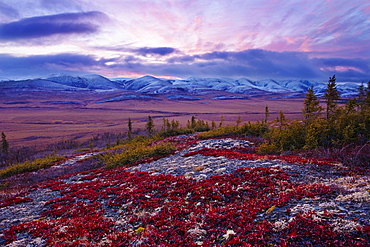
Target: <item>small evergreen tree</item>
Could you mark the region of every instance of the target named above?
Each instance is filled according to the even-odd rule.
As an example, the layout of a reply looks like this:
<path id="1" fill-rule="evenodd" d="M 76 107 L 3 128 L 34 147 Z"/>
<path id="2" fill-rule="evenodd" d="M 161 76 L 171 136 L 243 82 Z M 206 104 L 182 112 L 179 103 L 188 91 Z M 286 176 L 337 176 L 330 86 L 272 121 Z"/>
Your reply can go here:
<path id="1" fill-rule="evenodd" d="M 151 136 L 154 134 L 154 123 L 151 116 L 148 116 L 148 120 L 146 124 L 146 129 L 150 137 Z"/>
<path id="2" fill-rule="evenodd" d="M 177 119 L 175 122 L 174 118 L 171 122 L 171 129 L 174 130 L 179 128 L 180 127 L 180 123 Z"/>
<path id="3" fill-rule="evenodd" d="M 7 154 L 9 151 L 9 144 L 7 140 L 6 141 L 6 136 L 4 132 L 3 131 L 1 135 L 2 143 L 2 147 L 1 145 L 2 150 L 1 148 L 2 153 Z"/>
<path id="4" fill-rule="evenodd" d="M 192 116 L 190 126 L 191 129 L 195 129 L 196 127 L 196 117 L 194 116 Z"/>
<path id="5" fill-rule="evenodd" d="M 282 128 L 286 120 L 285 116 L 283 112 L 284 111 L 280 111 L 278 120 L 280 124 L 280 128 Z"/>
<path id="6" fill-rule="evenodd" d="M 264 120 L 266 124 L 268 120 L 268 118 L 269 114 L 270 116 L 268 107 L 266 104 L 265 111 L 265 119 Z"/>
<path id="7" fill-rule="evenodd" d="M 132 129 L 132 121 L 130 117 L 128 120 L 128 129 L 127 136 L 128 140 L 131 140 L 133 138 Z"/>
<path id="8" fill-rule="evenodd" d="M 216 129 L 216 124 L 214 120 L 212 120 L 211 123 L 211 129 Z"/>
<path id="9" fill-rule="evenodd" d="M 367 109 L 369 109 L 370 107 L 370 80 L 367 85 L 366 93 L 365 104 Z"/>
<path id="10" fill-rule="evenodd" d="M 302 110 L 302 112 L 304 116 L 306 126 L 319 116 L 321 111 L 322 111 L 322 107 L 320 106 L 320 102 L 314 93 L 313 87 L 310 87 L 307 92 L 305 96 L 306 96 L 304 102 L 304 107 Z"/>
<path id="11" fill-rule="evenodd" d="M 366 104 L 367 90 L 365 87 L 363 82 L 362 82 L 358 89 L 359 92 L 357 98 L 357 104 L 360 112 L 363 113 L 366 108 Z"/>
<path id="12" fill-rule="evenodd" d="M 327 85 L 327 88 L 325 92 L 324 97 L 327 106 L 326 109 L 326 116 L 329 120 L 334 113 L 336 109 L 337 105 L 337 100 L 339 100 L 340 94 L 337 89 L 336 84 L 336 79 L 334 74 L 333 77 L 329 77 L 329 81 Z"/>

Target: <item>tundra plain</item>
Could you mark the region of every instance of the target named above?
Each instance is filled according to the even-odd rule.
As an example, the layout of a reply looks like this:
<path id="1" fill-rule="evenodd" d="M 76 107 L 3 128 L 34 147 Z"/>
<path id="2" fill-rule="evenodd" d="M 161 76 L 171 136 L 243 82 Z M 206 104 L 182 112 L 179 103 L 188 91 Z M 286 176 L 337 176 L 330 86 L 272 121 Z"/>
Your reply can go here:
<path id="1" fill-rule="evenodd" d="M 235 125 L 239 115 L 243 122 L 261 120 L 265 118 L 265 108 L 268 107 L 269 114 L 268 121 L 276 119 L 282 111 L 287 119 L 296 119 L 301 117 L 301 111 L 303 104 L 303 98 L 291 98 L 269 96 L 249 97 L 245 99 L 220 100 L 212 99 L 212 95 L 203 96 L 201 100 L 192 101 L 172 100 L 167 99 L 165 95 L 157 100 L 126 100 L 115 102 L 96 103 L 115 96 L 113 92 L 81 92 L 46 93 L 37 91 L 33 92 L 25 92 L 15 91 L 0 94 L 0 130 L 5 132 L 10 143 L 13 147 L 50 144 L 63 140 L 72 140 L 84 141 L 98 134 L 109 132 L 114 133 L 126 133 L 128 118 L 132 118 L 133 130 L 139 133 L 144 131 L 147 118 L 151 115 L 157 129 L 161 129 L 163 117 L 170 119 L 179 120 L 182 126 L 186 126 L 187 120 L 194 116 L 210 123 L 213 119 L 219 125 L 222 116 L 225 120 L 223 125 Z"/>

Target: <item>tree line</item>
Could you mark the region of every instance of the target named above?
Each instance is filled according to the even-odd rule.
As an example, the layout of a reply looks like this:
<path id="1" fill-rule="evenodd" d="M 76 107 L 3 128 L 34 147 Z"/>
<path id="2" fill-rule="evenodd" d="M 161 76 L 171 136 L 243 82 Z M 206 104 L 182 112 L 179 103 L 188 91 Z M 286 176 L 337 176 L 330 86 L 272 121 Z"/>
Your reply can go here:
<path id="1" fill-rule="evenodd" d="M 369 143 L 370 135 L 370 81 L 366 86 L 362 83 L 357 97 L 348 99 L 345 104 L 339 106 L 340 94 L 337 88 L 335 75 L 329 79 L 323 99 L 323 104 L 315 94 L 313 87 L 309 88 L 304 98 L 302 113 L 303 119 L 296 120 L 289 122 L 281 120 L 279 128 L 271 128 L 265 136 L 268 141 L 263 147 L 267 151 L 289 151 L 303 149 L 314 149 L 322 147 L 326 148 L 335 147 L 344 147 L 350 145 L 365 145 Z"/>

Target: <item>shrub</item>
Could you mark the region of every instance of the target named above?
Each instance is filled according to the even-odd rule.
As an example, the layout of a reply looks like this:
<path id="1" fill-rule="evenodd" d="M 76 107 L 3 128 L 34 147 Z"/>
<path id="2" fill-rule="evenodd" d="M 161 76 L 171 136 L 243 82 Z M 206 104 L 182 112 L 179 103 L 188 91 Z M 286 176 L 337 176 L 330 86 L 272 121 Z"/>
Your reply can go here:
<path id="1" fill-rule="evenodd" d="M 222 127 L 205 132 L 199 134 L 198 137 L 200 139 L 205 139 L 224 136 L 255 136 L 259 137 L 264 135 L 268 130 L 268 126 L 264 123 L 260 122 L 253 123 L 247 122 L 249 123 L 244 124 L 241 126 L 228 126 Z"/>
<path id="2" fill-rule="evenodd" d="M 263 143 L 258 147 L 257 152 L 259 154 L 275 154 L 279 153 L 277 146 L 273 143 Z"/>
<path id="3" fill-rule="evenodd" d="M 171 129 L 162 131 L 157 134 L 159 137 L 164 138 L 172 136 L 188 134 L 193 134 L 194 132 L 194 130 L 193 129 L 185 128 L 178 128 L 176 129 Z"/>
<path id="4" fill-rule="evenodd" d="M 269 146 L 270 151 L 274 151 L 278 152 L 285 151 L 291 151 L 301 149 L 305 146 L 305 126 L 301 122 L 295 121 L 291 123 L 291 124 L 273 128 L 265 135 L 270 142 L 270 148 Z M 267 146 L 263 147 L 267 149 Z M 276 150 L 271 149 L 273 148 L 276 149 Z"/>
<path id="5" fill-rule="evenodd" d="M 198 134 L 198 138 L 201 139 L 205 139 L 217 137 L 226 136 L 235 135 L 239 133 L 239 127 L 233 126 L 224 126 L 226 127 L 222 127 Z"/>
<path id="6" fill-rule="evenodd" d="M 176 150 L 174 145 L 163 143 L 165 144 L 161 144 L 150 146 L 144 144 L 138 145 L 138 143 L 134 143 L 136 144 L 127 145 L 125 149 L 121 153 L 117 153 L 113 154 L 111 153 L 100 156 L 101 160 L 106 164 L 106 168 L 113 168 L 133 164 L 141 160 L 156 156 L 160 156 L 168 154 L 173 152 Z"/>
<path id="7" fill-rule="evenodd" d="M 0 170 L 0 178 L 3 178 L 22 173 L 27 172 L 34 171 L 51 166 L 56 162 L 61 160 L 65 158 L 66 157 L 61 156 L 49 155 L 43 158 L 36 159 L 33 161 L 27 161 L 23 163 L 12 165 L 2 170 Z"/>

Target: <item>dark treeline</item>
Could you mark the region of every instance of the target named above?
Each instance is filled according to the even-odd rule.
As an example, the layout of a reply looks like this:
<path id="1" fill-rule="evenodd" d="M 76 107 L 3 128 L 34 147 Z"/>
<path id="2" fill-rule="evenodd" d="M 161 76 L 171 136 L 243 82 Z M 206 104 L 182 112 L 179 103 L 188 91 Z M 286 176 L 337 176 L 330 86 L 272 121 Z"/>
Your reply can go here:
<path id="1" fill-rule="evenodd" d="M 281 152 L 286 151 L 322 149 L 331 150 L 337 150 L 345 155 L 350 153 L 354 154 L 353 158 L 360 159 L 360 153 L 369 149 L 370 131 L 370 82 L 366 86 L 362 83 L 357 97 L 348 99 L 345 104 L 339 106 L 340 95 L 337 89 L 336 80 L 335 76 L 329 78 L 328 86 L 322 100 L 323 104 L 315 94 L 313 88 L 310 88 L 306 94 L 302 111 L 303 119 L 291 121 L 281 120 L 277 120 L 278 124 L 270 128 L 264 137 L 269 141 L 261 146 L 260 150 L 266 152 Z M 362 164 L 369 165 L 368 157 L 364 157 Z"/>

